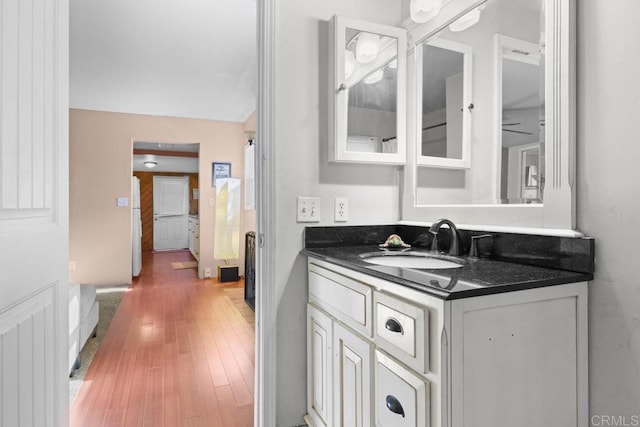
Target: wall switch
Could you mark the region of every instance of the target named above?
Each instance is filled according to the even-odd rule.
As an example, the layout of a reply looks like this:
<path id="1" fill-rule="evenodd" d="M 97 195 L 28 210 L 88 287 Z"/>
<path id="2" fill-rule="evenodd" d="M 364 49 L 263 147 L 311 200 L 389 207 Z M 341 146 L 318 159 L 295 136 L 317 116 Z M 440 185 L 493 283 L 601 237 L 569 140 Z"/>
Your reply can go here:
<path id="1" fill-rule="evenodd" d="M 77 267 L 76 261 L 69 261 L 69 268 L 68 266 L 69 271 L 76 271 Z"/>
<path id="2" fill-rule="evenodd" d="M 348 222 L 348 198 L 342 198 L 336 197 L 334 207 L 335 211 L 334 212 L 334 222 Z"/>
<path id="3" fill-rule="evenodd" d="M 118 197 L 117 200 L 117 207 L 127 207 L 128 205 L 128 198 L 126 197 Z"/>
<path id="4" fill-rule="evenodd" d="M 209 198 L 208 201 L 209 206 L 215 206 L 215 199 L 213 198 Z"/>
<path id="5" fill-rule="evenodd" d="M 320 198 L 316 197 L 297 197 L 297 222 L 320 222 Z"/>

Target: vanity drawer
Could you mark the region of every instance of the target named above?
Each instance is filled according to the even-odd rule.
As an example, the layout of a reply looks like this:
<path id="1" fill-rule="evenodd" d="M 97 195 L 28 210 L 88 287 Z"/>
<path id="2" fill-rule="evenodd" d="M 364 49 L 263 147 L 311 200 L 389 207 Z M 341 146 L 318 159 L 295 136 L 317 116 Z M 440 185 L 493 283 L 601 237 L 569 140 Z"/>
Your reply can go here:
<path id="1" fill-rule="evenodd" d="M 425 307 L 417 306 L 384 293 L 376 292 L 374 296 L 375 339 L 378 345 L 403 363 L 419 372 L 424 373 L 428 372 L 429 339 L 428 312 Z"/>
<path id="2" fill-rule="evenodd" d="M 309 268 L 309 301 L 324 309 L 335 318 L 368 337 L 372 337 L 372 301 L 373 289 L 367 285 L 348 277 L 310 263 Z"/>
<path id="3" fill-rule="evenodd" d="M 376 427 L 428 427 L 430 422 L 429 405 L 429 382 L 408 370 L 388 356 L 376 350 L 375 355 L 375 382 L 374 401 L 375 423 Z"/>

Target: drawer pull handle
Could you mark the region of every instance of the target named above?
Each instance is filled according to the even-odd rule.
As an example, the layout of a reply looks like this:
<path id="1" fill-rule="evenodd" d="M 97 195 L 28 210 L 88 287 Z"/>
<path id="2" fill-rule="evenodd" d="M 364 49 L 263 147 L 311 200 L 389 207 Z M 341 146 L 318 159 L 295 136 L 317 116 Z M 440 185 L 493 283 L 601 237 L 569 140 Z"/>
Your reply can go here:
<path id="1" fill-rule="evenodd" d="M 396 319 L 392 318 L 388 318 L 385 323 L 385 328 L 390 331 L 392 332 L 399 333 L 403 335 L 404 332 L 402 326 Z"/>
<path id="2" fill-rule="evenodd" d="M 387 395 L 386 398 L 386 405 L 388 409 L 392 412 L 396 414 L 402 415 L 403 419 L 405 417 L 405 413 L 403 408 L 401 404 L 395 396 L 391 395 Z"/>

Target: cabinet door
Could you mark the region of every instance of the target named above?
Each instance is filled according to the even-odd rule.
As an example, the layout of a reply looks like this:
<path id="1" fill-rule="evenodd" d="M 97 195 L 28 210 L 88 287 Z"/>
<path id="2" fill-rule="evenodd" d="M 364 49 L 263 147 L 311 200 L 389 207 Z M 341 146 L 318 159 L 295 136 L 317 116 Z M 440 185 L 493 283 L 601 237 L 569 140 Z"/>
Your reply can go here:
<path id="1" fill-rule="evenodd" d="M 334 376 L 334 425 L 348 427 L 367 427 L 371 425 L 371 374 L 372 348 L 371 344 L 348 330 L 339 323 L 334 324 L 334 364 L 333 368 Z"/>
<path id="2" fill-rule="evenodd" d="M 375 427 L 428 427 L 430 423 L 429 407 L 428 402 L 429 394 L 427 381 L 418 376 L 376 349 L 374 405 L 375 409 Z"/>
<path id="3" fill-rule="evenodd" d="M 325 314 L 313 306 L 308 304 L 307 309 L 307 353 L 308 357 L 307 370 L 307 409 L 310 416 L 316 426 L 325 426 L 331 424 L 331 417 L 332 399 L 331 395 L 332 387 L 332 320 Z"/>

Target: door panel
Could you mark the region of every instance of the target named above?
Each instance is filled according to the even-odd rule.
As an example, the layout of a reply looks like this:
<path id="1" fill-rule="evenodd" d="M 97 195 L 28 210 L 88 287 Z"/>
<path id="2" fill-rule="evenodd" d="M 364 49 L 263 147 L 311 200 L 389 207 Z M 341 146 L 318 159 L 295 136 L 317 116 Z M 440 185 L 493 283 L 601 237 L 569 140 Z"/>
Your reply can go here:
<path id="1" fill-rule="evenodd" d="M 188 247 L 188 177 L 154 176 L 153 183 L 154 229 L 154 250 L 184 249 Z"/>
<path id="2" fill-rule="evenodd" d="M 334 402 L 335 426 L 354 427 L 366 427 L 371 425 L 371 350 L 371 345 L 339 324 L 335 324 L 334 335 Z"/>
<path id="3" fill-rule="evenodd" d="M 308 412 L 317 427 L 331 425 L 332 405 L 332 342 L 332 319 L 309 303 L 307 307 L 308 347 L 308 354 L 312 356 L 308 364 L 307 370 L 308 385 L 307 398 Z"/>
<path id="4" fill-rule="evenodd" d="M 0 6 L 0 156 L 0 292 L 0 425 L 64 425 L 68 404 L 68 126 L 68 0 L 2 0 Z"/>

